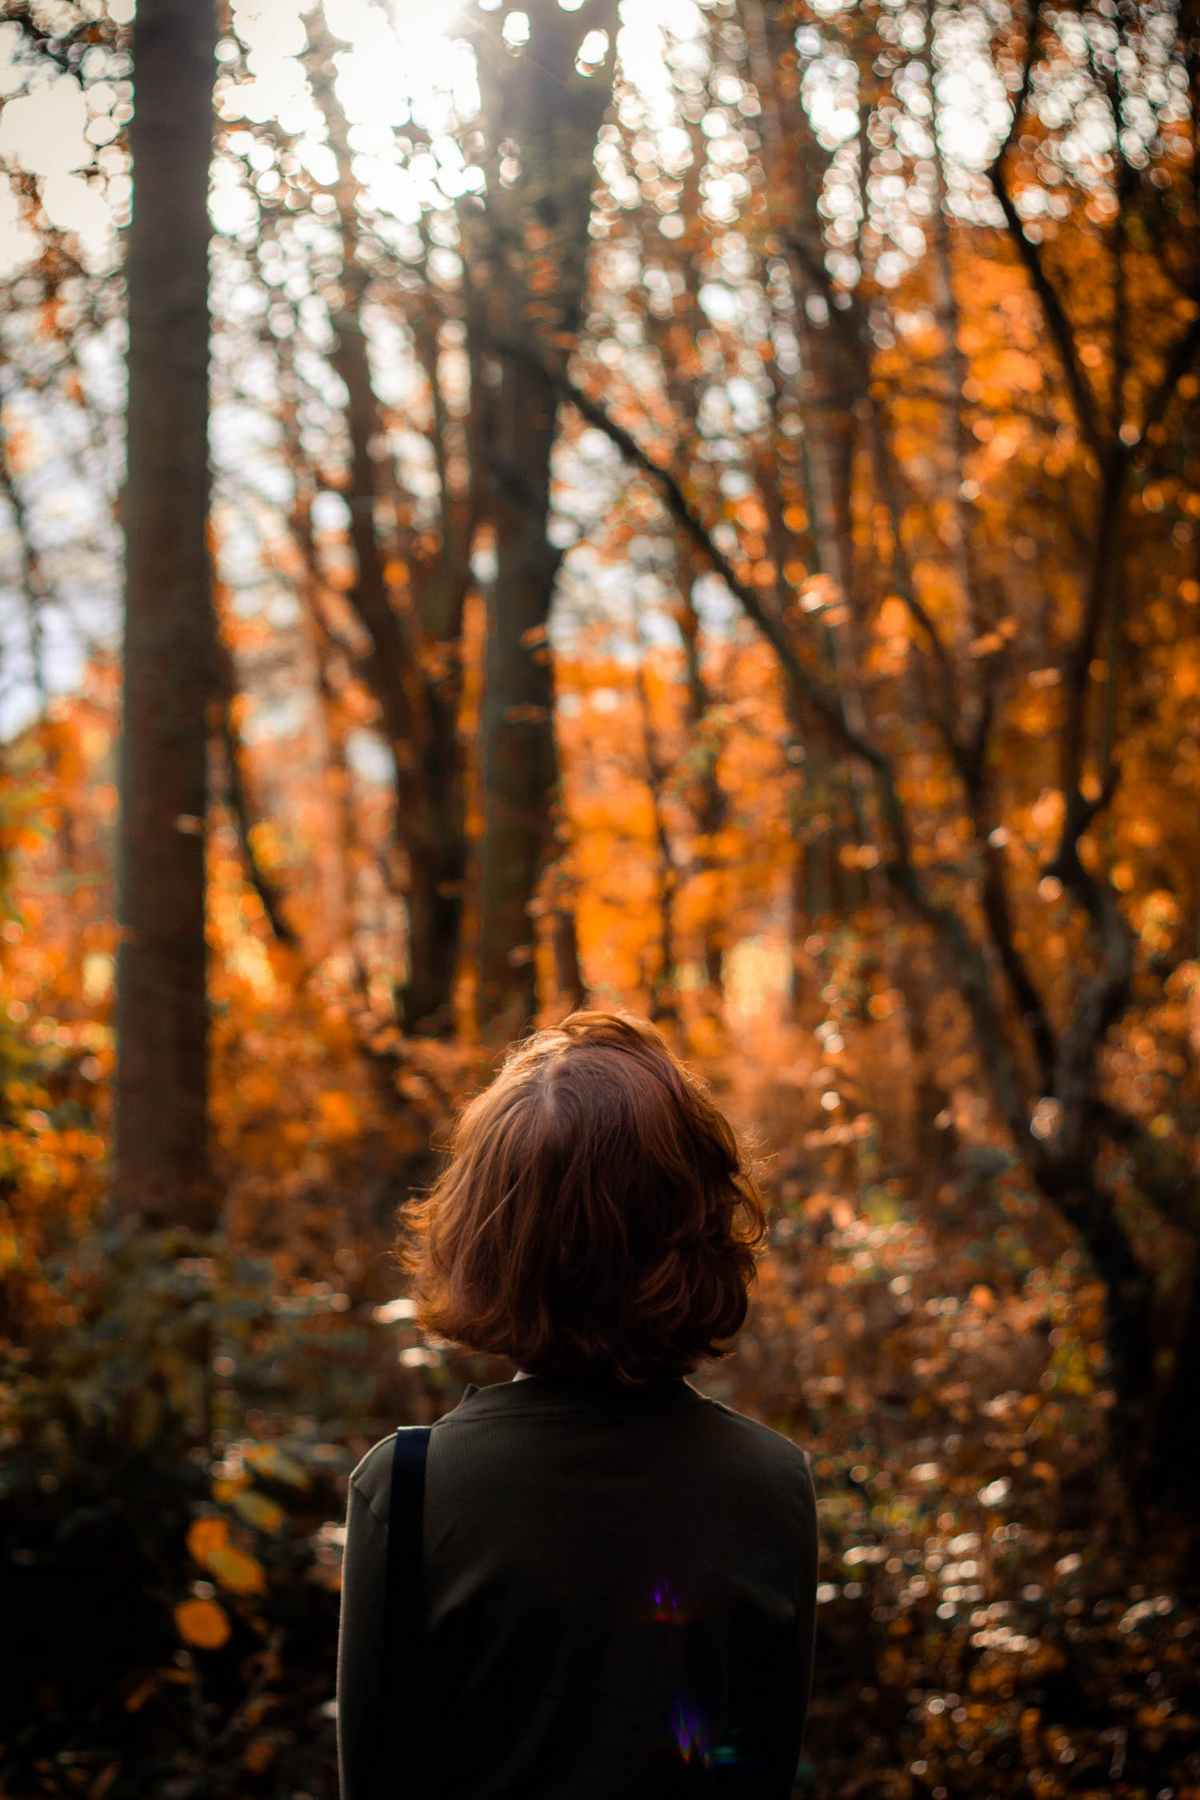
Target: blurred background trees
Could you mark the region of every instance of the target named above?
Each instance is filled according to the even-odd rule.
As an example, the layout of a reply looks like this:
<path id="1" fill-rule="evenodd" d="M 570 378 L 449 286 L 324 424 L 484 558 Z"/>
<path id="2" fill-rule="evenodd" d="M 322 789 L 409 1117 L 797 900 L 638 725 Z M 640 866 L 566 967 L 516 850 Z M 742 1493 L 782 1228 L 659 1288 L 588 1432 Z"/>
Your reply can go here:
<path id="1" fill-rule="evenodd" d="M 826 1539 L 826 1688 L 813 1723 L 814 1793 L 1138 1793 L 1197 1782 L 1193 1498 L 1198 1470 L 1200 910 L 1200 20 L 1192 0 L 940 5 L 937 0 L 234 1 L 16 0 L 0 21 L 0 1066 L 0 1381 L 9 1470 L 0 1486 L 27 1675 L 4 1719 L 5 1776 L 13 1793 L 329 1794 L 338 1475 L 390 1423 L 452 1404 L 461 1378 L 502 1378 L 413 1336 L 385 1254 L 397 1204 L 430 1173 L 449 1116 L 512 1034 L 587 1001 L 655 1016 L 768 1150 L 776 1229 L 744 1347 L 700 1381 L 815 1446 Z M 105 1668 L 61 1650 L 74 1604 L 116 1607 L 114 1577 L 141 1598 Z"/>

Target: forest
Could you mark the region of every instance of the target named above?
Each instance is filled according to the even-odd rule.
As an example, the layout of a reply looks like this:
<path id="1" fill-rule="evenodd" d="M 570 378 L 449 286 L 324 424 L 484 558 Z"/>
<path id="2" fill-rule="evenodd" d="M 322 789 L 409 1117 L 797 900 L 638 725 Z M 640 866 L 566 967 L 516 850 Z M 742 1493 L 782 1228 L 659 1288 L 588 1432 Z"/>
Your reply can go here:
<path id="1" fill-rule="evenodd" d="M 436 1176 L 451 1120 L 516 1036 L 586 1005 L 652 1018 L 756 1148 L 771 1209 L 770 1238 L 738 1348 L 692 1379 L 811 1450 L 822 1534 L 816 1666 L 802 1790 L 823 1800 L 1200 1796 L 1200 57 L 1199 0 L 150 0 L 3 0 L 0 33 L 0 1604 L 13 1661 L 0 1694 L 0 1795 L 126 1800 L 336 1800 L 334 1662 L 346 1474 L 372 1442 L 512 1370 L 418 1332 L 394 1247 L 405 1203 Z"/>

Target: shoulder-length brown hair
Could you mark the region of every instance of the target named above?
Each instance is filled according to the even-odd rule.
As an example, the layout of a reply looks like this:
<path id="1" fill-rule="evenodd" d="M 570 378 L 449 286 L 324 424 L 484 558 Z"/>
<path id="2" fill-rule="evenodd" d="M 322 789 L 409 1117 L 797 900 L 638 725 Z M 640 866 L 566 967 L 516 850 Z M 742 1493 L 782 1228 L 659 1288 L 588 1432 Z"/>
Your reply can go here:
<path id="1" fill-rule="evenodd" d="M 464 1108 L 452 1135 L 448 1165 L 432 1189 L 410 1207 L 399 1257 L 411 1275 L 417 1322 L 428 1331 L 474 1350 L 504 1354 L 532 1374 L 607 1374 L 628 1383 L 689 1372 L 702 1358 L 725 1355 L 744 1320 L 766 1218 L 750 1158 L 700 1078 L 679 1062 L 654 1026 L 623 1013 L 580 1011 L 512 1046 L 494 1080 Z"/>

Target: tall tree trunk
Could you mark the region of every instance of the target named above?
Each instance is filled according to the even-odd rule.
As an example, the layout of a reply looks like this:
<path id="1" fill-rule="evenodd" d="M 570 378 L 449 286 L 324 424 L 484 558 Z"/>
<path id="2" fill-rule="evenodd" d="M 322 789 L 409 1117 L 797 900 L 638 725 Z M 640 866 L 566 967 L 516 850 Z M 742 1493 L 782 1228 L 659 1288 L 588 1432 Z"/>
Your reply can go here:
<path id="1" fill-rule="evenodd" d="M 122 508 L 126 563 L 118 857 L 117 1057 L 114 1182 L 117 1207 L 153 1223 L 178 1222 L 209 1229 L 219 1216 L 208 1161 L 208 1013 L 205 929 L 205 837 L 209 711 L 216 692 L 215 630 L 207 530 L 210 484 L 208 457 L 208 182 L 211 151 L 215 17 L 207 0 L 141 0 L 134 25 L 135 109 L 130 132 L 135 194 L 128 252 L 128 452 Z"/>
<path id="2" fill-rule="evenodd" d="M 794 304 L 792 318 L 799 363 L 794 382 L 805 421 L 799 454 L 808 522 L 807 547 L 813 573 L 827 575 L 849 611 L 843 634 L 853 655 L 857 579 L 852 506 L 855 456 L 869 363 L 850 354 L 831 317 L 819 328 L 812 312 L 824 304 L 800 252 L 802 242 L 811 254 L 823 254 L 818 197 L 820 164 L 802 106 L 793 104 L 786 131 L 777 74 L 790 42 L 785 20 L 758 0 L 745 0 L 748 64 L 763 108 L 764 161 L 771 174 L 773 206 L 780 223 Z M 839 856 L 847 835 L 859 843 L 869 835 L 870 799 L 862 772 L 835 757 L 821 723 L 805 714 L 796 721 L 805 752 L 802 773 L 806 817 L 803 856 L 817 917 L 839 918 L 871 900 L 874 883 L 861 870 L 845 868 Z M 822 658 L 856 726 L 863 724 L 858 693 L 844 678 L 844 652 L 833 629 L 817 623 Z M 781 399 L 778 375 L 772 405 L 777 410 Z M 793 882 L 792 901 L 798 900 L 803 882 Z M 811 922 L 796 915 L 796 924 L 805 930 Z M 776 519 L 774 536 L 783 537 Z M 793 951 L 793 970 L 801 960 Z"/>
<path id="3" fill-rule="evenodd" d="M 466 249 L 474 293 L 471 324 L 487 362 L 481 399 L 485 410 L 487 509 L 493 531 L 496 568 L 489 594 L 482 732 L 484 835 L 481 849 L 478 1023 L 485 1037 L 523 1030 L 537 1012 L 534 907 L 549 840 L 558 780 L 553 683 L 547 628 L 561 551 L 548 541 L 551 464 L 557 425 L 557 392 L 534 358 L 510 353 L 540 338 L 550 357 L 566 359 L 577 337 L 585 290 L 595 138 L 611 97 L 617 0 L 593 0 L 584 13 L 565 12 L 554 0 L 537 0 L 526 7 L 532 29 L 528 48 L 514 53 L 495 38 L 479 57 L 484 126 L 489 138 L 488 196 Z M 581 42 L 596 29 L 608 32 L 609 49 L 603 65 L 585 74 L 576 67 Z"/>
<path id="4" fill-rule="evenodd" d="M 441 542 L 428 561 L 411 558 L 415 609 L 424 645 L 432 653 L 422 674 L 425 730 L 419 761 L 427 824 L 421 905 L 412 916 L 408 983 L 401 1014 L 404 1030 L 445 1036 L 453 1033 L 455 986 L 461 953 L 468 855 L 465 753 L 459 730 L 463 683 L 463 632 L 465 601 L 472 582 L 471 561 L 479 498 L 479 444 L 475 412 L 459 433 L 468 473 L 464 492 L 457 489 L 451 474 L 451 443 L 456 428 L 446 406 L 436 330 L 419 319 L 413 331 L 429 384 L 433 425 L 432 442 L 441 498 Z M 472 369 L 473 401 L 476 372 Z"/>

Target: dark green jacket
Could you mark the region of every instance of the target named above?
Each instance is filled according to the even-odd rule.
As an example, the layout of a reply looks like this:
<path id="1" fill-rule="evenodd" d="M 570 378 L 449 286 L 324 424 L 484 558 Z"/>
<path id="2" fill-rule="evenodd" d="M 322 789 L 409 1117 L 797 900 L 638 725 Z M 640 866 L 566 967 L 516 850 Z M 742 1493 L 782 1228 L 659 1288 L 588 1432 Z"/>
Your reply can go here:
<path id="1" fill-rule="evenodd" d="M 460 1403 L 433 1426 L 428 1455 L 423 1540 L 427 1615 L 420 1692 L 382 1693 L 383 1619 L 392 1438 L 373 1446 L 350 1477 L 338 1663 L 338 1745 L 343 1800 L 670 1800 L 674 1795 L 728 1795 L 740 1800 L 787 1800 L 800 1753 L 812 1678 L 818 1538 L 809 1456 L 785 1437 L 705 1395 L 684 1379 L 663 1381 L 636 1395 L 618 1385 L 533 1377 L 466 1390 Z"/>

